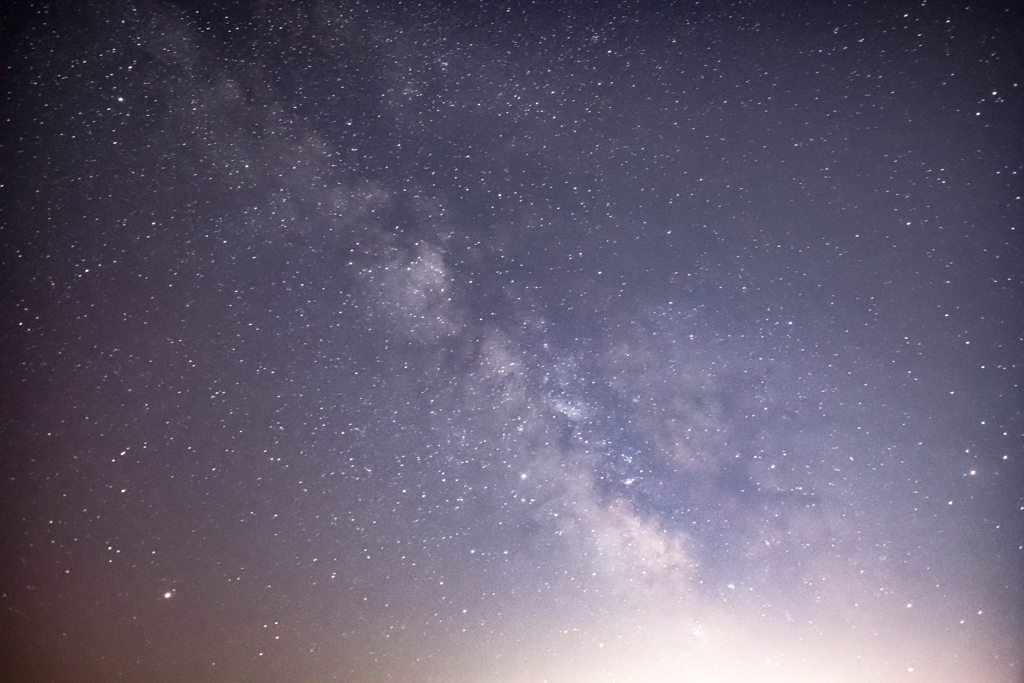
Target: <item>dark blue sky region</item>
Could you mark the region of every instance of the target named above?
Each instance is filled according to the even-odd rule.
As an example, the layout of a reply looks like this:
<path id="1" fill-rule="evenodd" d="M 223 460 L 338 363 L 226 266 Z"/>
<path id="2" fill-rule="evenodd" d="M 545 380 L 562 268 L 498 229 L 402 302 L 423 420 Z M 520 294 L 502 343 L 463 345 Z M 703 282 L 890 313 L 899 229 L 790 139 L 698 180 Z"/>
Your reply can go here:
<path id="1" fill-rule="evenodd" d="M 149 2 L 73 7 L 18 2 L 3 11 L 0 433 L 3 449 L 0 495 L 0 667 L 8 680 L 410 683 L 841 682 L 1015 683 L 1024 675 L 1022 377 L 1022 13 L 1013 3 L 588 3 Z"/>

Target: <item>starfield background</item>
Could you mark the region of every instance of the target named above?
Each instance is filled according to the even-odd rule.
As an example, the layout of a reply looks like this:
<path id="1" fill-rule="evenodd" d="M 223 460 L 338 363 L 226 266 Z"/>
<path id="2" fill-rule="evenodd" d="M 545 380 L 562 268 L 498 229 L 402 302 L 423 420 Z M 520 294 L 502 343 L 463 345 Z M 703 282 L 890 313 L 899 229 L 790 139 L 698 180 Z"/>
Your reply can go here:
<path id="1" fill-rule="evenodd" d="M 263 2 L 4 3 L 2 13 L 0 248 L 0 668 L 4 681 L 324 683 L 1020 682 L 1024 665 L 1024 462 L 1022 458 L 1022 198 L 1024 38 L 1022 8 L 1011 2 Z"/>

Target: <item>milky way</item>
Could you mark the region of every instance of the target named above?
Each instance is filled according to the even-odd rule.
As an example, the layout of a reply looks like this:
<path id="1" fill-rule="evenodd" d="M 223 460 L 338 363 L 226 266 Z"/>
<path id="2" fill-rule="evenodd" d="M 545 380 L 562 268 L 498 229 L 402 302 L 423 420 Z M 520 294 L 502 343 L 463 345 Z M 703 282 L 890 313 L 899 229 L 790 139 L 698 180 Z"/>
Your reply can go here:
<path id="1" fill-rule="evenodd" d="M 1019 682 L 1024 664 L 1021 246 L 1022 14 L 1015 6 L 935 4 L 435 3 L 124 3 L 77 9 L 25 3 L 4 22 L 2 288 L 2 667 L 8 680 L 470 683 L 755 681 Z"/>

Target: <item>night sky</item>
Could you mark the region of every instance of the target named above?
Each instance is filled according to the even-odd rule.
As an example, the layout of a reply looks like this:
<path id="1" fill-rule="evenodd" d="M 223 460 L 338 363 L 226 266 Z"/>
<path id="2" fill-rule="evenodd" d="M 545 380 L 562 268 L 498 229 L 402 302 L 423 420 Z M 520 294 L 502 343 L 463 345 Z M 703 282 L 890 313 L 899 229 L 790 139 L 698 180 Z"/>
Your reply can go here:
<path id="1" fill-rule="evenodd" d="M 827 682 L 1016 683 L 1024 679 L 1024 243 L 1024 9 L 1013 3 L 853 2 L 228 3 L 131 1 L 101 3 L 4 3 L 0 89 L 0 678 L 20 682 L 412 683 Z"/>

